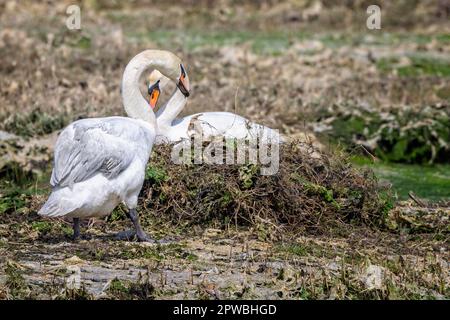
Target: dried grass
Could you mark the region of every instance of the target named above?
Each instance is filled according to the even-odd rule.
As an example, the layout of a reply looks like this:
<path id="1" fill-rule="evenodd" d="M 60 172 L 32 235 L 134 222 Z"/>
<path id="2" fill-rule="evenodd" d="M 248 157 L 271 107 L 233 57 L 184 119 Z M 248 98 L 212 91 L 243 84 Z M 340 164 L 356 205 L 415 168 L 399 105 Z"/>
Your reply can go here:
<path id="1" fill-rule="evenodd" d="M 170 159 L 170 146 L 157 147 L 147 174 L 148 178 L 142 191 L 144 207 L 157 218 L 181 225 L 204 224 L 212 224 L 223 227 L 230 226 L 256 226 L 262 223 L 277 226 L 278 231 L 325 233 L 345 224 L 353 223 L 374 226 L 382 226 L 384 213 L 391 200 L 386 191 L 379 187 L 376 179 L 371 171 L 356 169 L 343 157 L 315 149 L 312 145 L 296 142 L 281 146 L 279 171 L 276 175 L 264 176 L 259 174 L 259 167 L 251 164 L 241 165 L 173 164 Z"/>

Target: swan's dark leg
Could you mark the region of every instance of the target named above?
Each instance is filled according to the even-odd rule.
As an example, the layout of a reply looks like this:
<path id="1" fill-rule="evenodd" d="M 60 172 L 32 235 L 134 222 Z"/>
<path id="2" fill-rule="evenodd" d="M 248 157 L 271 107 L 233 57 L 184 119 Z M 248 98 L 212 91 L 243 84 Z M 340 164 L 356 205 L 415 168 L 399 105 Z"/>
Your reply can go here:
<path id="1" fill-rule="evenodd" d="M 127 231 L 122 231 L 117 233 L 114 238 L 117 240 L 128 241 L 132 241 L 136 234 L 136 231 L 134 230 L 125 230 Z"/>
<path id="2" fill-rule="evenodd" d="M 136 231 L 136 235 L 139 241 L 144 242 L 156 242 L 144 232 L 141 226 L 139 221 L 139 217 L 137 212 L 136 209 L 130 209 L 128 215 L 131 220 L 133 223 Z"/>
<path id="3" fill-rule="evenodd" d="M 80 219 L 78 218 L 73 218 L 73 240 L 77 240 L 80 236 Z"/>

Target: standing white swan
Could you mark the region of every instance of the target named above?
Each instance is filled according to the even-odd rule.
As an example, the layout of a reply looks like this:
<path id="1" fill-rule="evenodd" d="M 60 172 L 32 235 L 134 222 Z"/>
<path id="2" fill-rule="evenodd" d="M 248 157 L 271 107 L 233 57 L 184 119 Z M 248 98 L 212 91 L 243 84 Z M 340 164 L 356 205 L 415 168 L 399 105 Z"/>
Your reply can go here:
<path id="1" fill-rule="evenodd" d="M 208 139 L 212 137 L 221 136 L 227 139 L 236 139 L 240 140 L 258 137 L 260 141 L 269 142 L 283 142 L 285 139 L 277 131 L 270 128 L 253 122 L 243 117 L 233 113 L 227 112 L 207 112 L 199 113 L 176 119 L 177 115 L 182 111 L 186 104 L 187 100 L 181 91 L 176 90 L 167 103 L 158 110 L 156 114 L 158 126 L 158 132 L 155 144 L 178 142 L 179 141 L 190 138 L 190 125 L 194 122 L 201 127 L 203 138 Z M 148 79 L 148 92 L 150 96 L 150 103 L 154 107 L 156 104 L 155 97 L 159 97 L 161 89 L 166 83 L 167 78 L 155 69 L 150 75 Z M 187 73 L 183 70 L 185 78 L 188 79 Z"/>
<path id="2" fill-rule="evenodd" d="M 152 241 L 141 228 L 136 210 L 138 195 L 142 187 L 145 175 L 145 168 L 150 156 L 157 129 L 156 117 L 138 88 L 141 74 L 148 69 L 156 69 L 173 81 L 177 82 L 181 92 L 188 96 L 189 87 L 184 84 L 179 66 L 181 65 L 180 59 L 170 52 L 155 50 L 146 50 L 135 56 L 127 65 L 123 75 L 121 87 L 123 104 L 128 117 L 114 117 L 83 119 L 72 123 L 61 132 L 55 145 L 54 165 L 50 182 L 53 189 L 47 201 L 38 213 L 42 216 L 73 218 L 74 239 L 80 236 L 79 224 L 80 218 L 108 216 L 121 201 L 129 208 L 128 216 L 133 221 L 138 241 Z"/>

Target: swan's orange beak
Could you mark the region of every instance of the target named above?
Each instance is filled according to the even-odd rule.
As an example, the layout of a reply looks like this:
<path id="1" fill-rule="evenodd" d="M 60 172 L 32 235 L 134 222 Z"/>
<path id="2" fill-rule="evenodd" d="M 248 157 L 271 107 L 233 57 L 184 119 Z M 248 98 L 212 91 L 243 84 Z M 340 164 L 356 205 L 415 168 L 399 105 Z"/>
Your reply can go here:
<path id="1" fill-rule="evenodd" d="M 185 97 L 189 97 L 190 93 L 189 94 L 190 87 L 189 80 L 184 69 L 183 65 L 180 65 L 181 69 L 181 73 L 177 86 L 182 93 L 183 93 Z"/>
<path id="2" fill-rule="evenodd" d="M 160 92 L 159 84 L 160 80 L 158 80 L 155 84 L 148 87 L 148 93 L 150 97 L 149 98 L 149 103 L 152 109 L 154 109 L 156 106 L 159 98 Z"/>

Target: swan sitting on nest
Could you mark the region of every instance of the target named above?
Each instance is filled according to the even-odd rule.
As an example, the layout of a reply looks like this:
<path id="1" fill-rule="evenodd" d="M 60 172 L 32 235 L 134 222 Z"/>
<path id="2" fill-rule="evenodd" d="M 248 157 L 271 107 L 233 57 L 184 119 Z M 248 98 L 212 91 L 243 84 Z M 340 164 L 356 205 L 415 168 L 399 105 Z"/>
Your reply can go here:
<path id="1" fill-rule="evenodd" d="M 207 112 L 199 113 L 176 119 L 178 115 L 185 107 L 187 100 L 180 90 L 176 90 L 172 95 L 168 102 L 159 109 L 156 114 L 158 126 L 158 133 L 154 144 L 171 143 L 178 142 L 186 139 L 190 139 L 190 125 L 194 122 L 199 125 L 204 138 L 208 140 L 213 137 L 223 137 L 226 139 L 246 140 L 258 137 L 259 140 L 265 142 L 284 142 L 285 138 L 279 134 L 277 130 L 255 123 L 243 117 L 233 113 L 227 112 Z M 148 92 L 150 96 L 150 104 L 155 105 L 162 89 L 167 83 L 169 79 L 156 69 L 150 75 L 148 79 Z M 186 72 L 183 68 L 182 76 L 188 82 L 188 77 Z"/>

